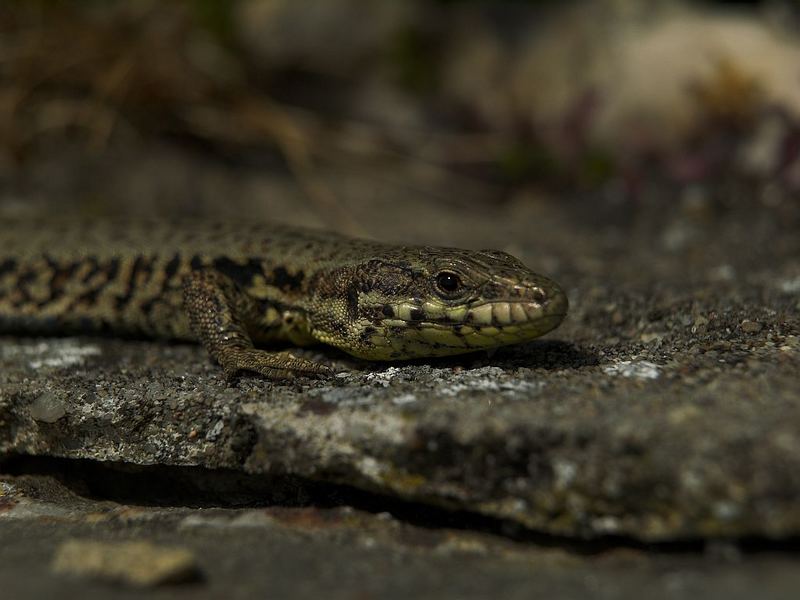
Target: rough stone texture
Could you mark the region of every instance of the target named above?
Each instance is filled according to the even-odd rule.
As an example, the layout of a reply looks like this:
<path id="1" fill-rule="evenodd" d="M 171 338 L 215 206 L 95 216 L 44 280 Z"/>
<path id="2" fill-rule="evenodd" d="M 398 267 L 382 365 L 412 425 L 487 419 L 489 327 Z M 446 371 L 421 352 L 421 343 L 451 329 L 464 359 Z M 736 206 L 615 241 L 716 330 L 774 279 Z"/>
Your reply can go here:
<path id="1" fill-rule="evenodd" d="M 225 467 L 251 473 L 299 475 L 508 519 L 548 533 L 575 536 L 622 535 L 648 540 L 706 536 L 790 536 L 800 531 L 800 408 L 797 404 L 797 338 L 779 332 L 787 325 L 767 317 L 756 352 L 713 350 L 726 342 L 715 338 L 691 348 L 666 348 L 661 343 L 644 344 L 638 354 L 581 349 L 556 340 L 466 361 L 395 366 L 349 365 L 356 368 L 327 381 L 298 380 L 287 385 L 246 378 L 236 387 L 229 387 L 197 347 L 99 340 L 2 340 L 3 416 L 0 443 L 3 452 L 149 464 Z M 714 330 L 736 331 L 740 316 L 717 316 Z"/>
<path id="2" fill-rule="evenodd" d="M 800 534 L 800 408 L 797 372 L 800 361 L 798 241 L 791 227 L 797 206 L 781 207 L 790 218 L 749 206 L 723 211 L 715 221 L 697 220 L 692 211 L 650 216 L 624 239 L 619 214 L 588 237 L 580 217 L 522 200 L 501 211 L 485 236 L 466 229 L 481 214 L 468 212 L 444 242 L 509 248 L 567 286 L 571 300 L 570 318 L 549 339 L 487 355 L 394 365 L 358 363 L 333 352 L 324 357 L 343 372 L 330 379 L 275 383 L 247 377 L 230 387 L 199 348 L 137 341 L 90 339 L 2 339 L 0 352 L 0 452 L 150 464 L 228 468 L 252 474 L 291 475 L 354 486 L 387 495 L 501 518 L 550 534 L 581 537 L 616 535 L 649 541 L 716 536 L 786 538 Z M 738 243 L 744 233 L 751 235 L 752 247 Z"/>
<path id="3" fill-rule="evenodd" d="M 19 599 L 51 597 L 91 599 L 118 598 L 333 598 L 441 598 L 478 599 L 492 597 L 524 600 L 533 597 L 576 599 L 592 598 L 759 598 L 779 600 L 794 597 L 800 581 L 794 558 L 775 554 L 742 554 L 735 546 L 709 545 L 703 553 L 693 549 L 654 553 L 626 548 L 600 548 L 588 553 L 575 553 L 565 548 L 514 542 L 494 536 L 442 528 L 432 529 L 411 526 L 386 514 L 370 514 L 347 508 L 223 508 L 153 507 L 89 500 L 46 476 L 0 477 L 0 583 L 5 597 Z M 61 543 L 74 537 L 117 546 L 132 541 L 184 547 L 195 556 L 204 580 L 186 585 L 143 590 L 123 589 L 105 582 L 59 575 L 49 567 Z"/>

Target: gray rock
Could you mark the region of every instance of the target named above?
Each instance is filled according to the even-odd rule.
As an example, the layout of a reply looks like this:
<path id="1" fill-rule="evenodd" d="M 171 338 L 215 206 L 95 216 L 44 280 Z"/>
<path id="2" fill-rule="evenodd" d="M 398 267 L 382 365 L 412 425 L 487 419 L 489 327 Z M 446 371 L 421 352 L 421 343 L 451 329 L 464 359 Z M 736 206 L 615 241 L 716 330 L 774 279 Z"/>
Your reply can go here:
<path id="1" fill-rule="evenodd" d="M 800 583 L 796 560 L 778 554 L 749 556 L 733 543 L 714 543 L 705 552 L 663 553 L 611 546 L 594 548 L 603 552 L 574 553 L 568 543 L 525 544 L 473 531 L 412 526 L 385 513 L 371 514 L 343 506 L 329 509 L 273 507 L 229 509 L 125 505 L 82 498 L 48 476 L 0 477 L 0 585 L 5 597 L 17 599 L 57 597 L 102 600 L 112 595 L 146 599 L 187 594 L 196 599 L 273 597 L 351 599 L 366 592 L 390 600 L 410 598 L 475 600 L 494 597 L 522 600 L 534 597 L 581 599 L 589 597 L 618 598 L 690 599 L 695 597 L 779 600 L 792 596 Z M 130 563 L 86 571 L 87 562 L 113 563 L 107 556 L 95 556 L 100 549 L 118 557 L 133 536 L 152 541 L 132 559 L 138 562 L 142 553 L 150 560 L 165 549 L 179 547 L 193 556 L 204 578 L 180 589 L 155 589 L 129 585 L 123 591 L 97 582 L 118 581 L 117 569 L 129 569 Z M 66 544 L 83 552 L 68 558 L 72 577 L 53 572 L 53 551 L 61 555 Z M 18 504 L 3 504 L 4 493 L 9 493 Z"/>
<path id="2" fill-rule="evenodd" d="M 66 403 L 49 392 L 45 391 L 34 400 L 30 407 L 30 416 L 36 421 L 47 423 L 54 423 L 66 415 Z"/>
<path id="3" fill-rule="evenodd" d="M 7 350 L 0 371 L 16 382 L 14 395 L 3 397 L 0 452 L 121 462 L 225 468 L 263 476 L 287 474 L 352 486 L 417 502 L 492 516 L 551 534 L 580 537 L 618 535 L 650 541 L 698 537 L 741 536 L 791 537 L 800 533 L 800 408 L 797 404 L 796 350 L 784 335 L 737 358 L 728 337 L 750 308 L 744 307 L 708 323 L 711 333 L 700 339 L 675 339 L 673 332 L 689 333 L 681 317 L 661 324 L 670 343 L 656 347 L 628 342 L 596 352 L 590 343 L 541 342 L 497 353 L 491 360 L 481 355 L 423 365 L 368 365 L 330 356 L 350 370 L 346 377 L 276 383 L 244 376 L 236 387 L 230 388 L 199 347 L 92 340 L 110 360 L 87 359 L 81 370 L 30 364 L 36 351 L 49 352 L 47 341 L 2 340 Z M 42 411 L 27 408 L 41 400 L 47 388 L 67 406 L 61 419 L 43 422 Z M 574 323 L 558 333 L 567 338 L 578 336 Z M 154 400 L 154 388 L 169 391 L 165 402 Z M 721 313 L 719 307 L 701 306 L 702 314 Z M 618 295 L 617 302 L 629 314 L 628 300 Z M 777 315 L 765 330 L 781 329 Z M 145 366 L 160 364 L 157 374 Z"/>
<path id="4" fill-rule="evenodd" d="M 760 332 L 763 327 L 761 323 L 747 319 L 741 322 L 741 328 L 743 332 L 751 334 Z"/>

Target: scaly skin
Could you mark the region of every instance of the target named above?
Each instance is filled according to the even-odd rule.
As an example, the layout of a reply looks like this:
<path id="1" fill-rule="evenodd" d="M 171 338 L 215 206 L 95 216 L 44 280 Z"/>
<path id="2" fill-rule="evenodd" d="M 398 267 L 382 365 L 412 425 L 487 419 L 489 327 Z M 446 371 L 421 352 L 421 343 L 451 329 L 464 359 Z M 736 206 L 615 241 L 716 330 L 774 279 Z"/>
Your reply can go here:
<path id="1" fill-rule="evenodd" d="M 246 369 L 275 379 L 295 373 L 328 373 L 328 367 L 282 352 L 255 349 L 255 345 L 283 342 L 298 346 L 321 342 L 368 360 L 393 360 L 456 354 L 527 341 L 556 328 L 567 314 L 567 298 L 554 282 L 529 270 L 514 257 L 499 251 L 471 251 L 439 247 L 390 245 L 310 230 L 247 223 L 146 221 L 46 221 L 4 222 L 0 231 L 0 331 L 41 334 L 105 333 L 115 335 L 201 341 L 229 376 Z"/>

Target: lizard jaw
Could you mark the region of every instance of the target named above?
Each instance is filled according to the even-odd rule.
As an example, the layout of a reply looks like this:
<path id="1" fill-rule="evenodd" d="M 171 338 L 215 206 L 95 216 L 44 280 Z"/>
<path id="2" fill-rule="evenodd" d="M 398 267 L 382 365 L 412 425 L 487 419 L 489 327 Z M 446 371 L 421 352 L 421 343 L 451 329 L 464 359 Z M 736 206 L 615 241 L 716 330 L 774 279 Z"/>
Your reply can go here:
<path id="1" fill-rule="evenodd" d="M 529 341 L 556 328 L 565 318 L 568 308 L 567 297 L 558 289 L 556 294 L 551 294 L 547 302 L 496 301 L 483 303 L 474 307 L 435 311 L 431 319 L 424 303 L 420 309 L 409 305 L 399 305 L 393 308 L 395 317 L 380 319 L 371 323 L 366 329 L 365 344 L 348 352 L 366 359 L 394 360 L 459 354 Z M 403 316 L 421 316 L 420 319 L 402 319 Z"/>

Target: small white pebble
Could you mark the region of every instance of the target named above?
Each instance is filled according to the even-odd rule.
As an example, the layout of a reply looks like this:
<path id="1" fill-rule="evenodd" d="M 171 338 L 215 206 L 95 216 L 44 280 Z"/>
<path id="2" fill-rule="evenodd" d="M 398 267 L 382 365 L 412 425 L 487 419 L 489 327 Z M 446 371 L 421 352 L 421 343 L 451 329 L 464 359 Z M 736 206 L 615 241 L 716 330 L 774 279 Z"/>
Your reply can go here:
<path id="1" fill-rule="evenodd" d="M 615 364 L 604 366 L 603 371 L 608 375 L 640 379 L 656 379 L 660 377 L 661 372 L 659 366 L 649 361 L 621 361 Z"/>

